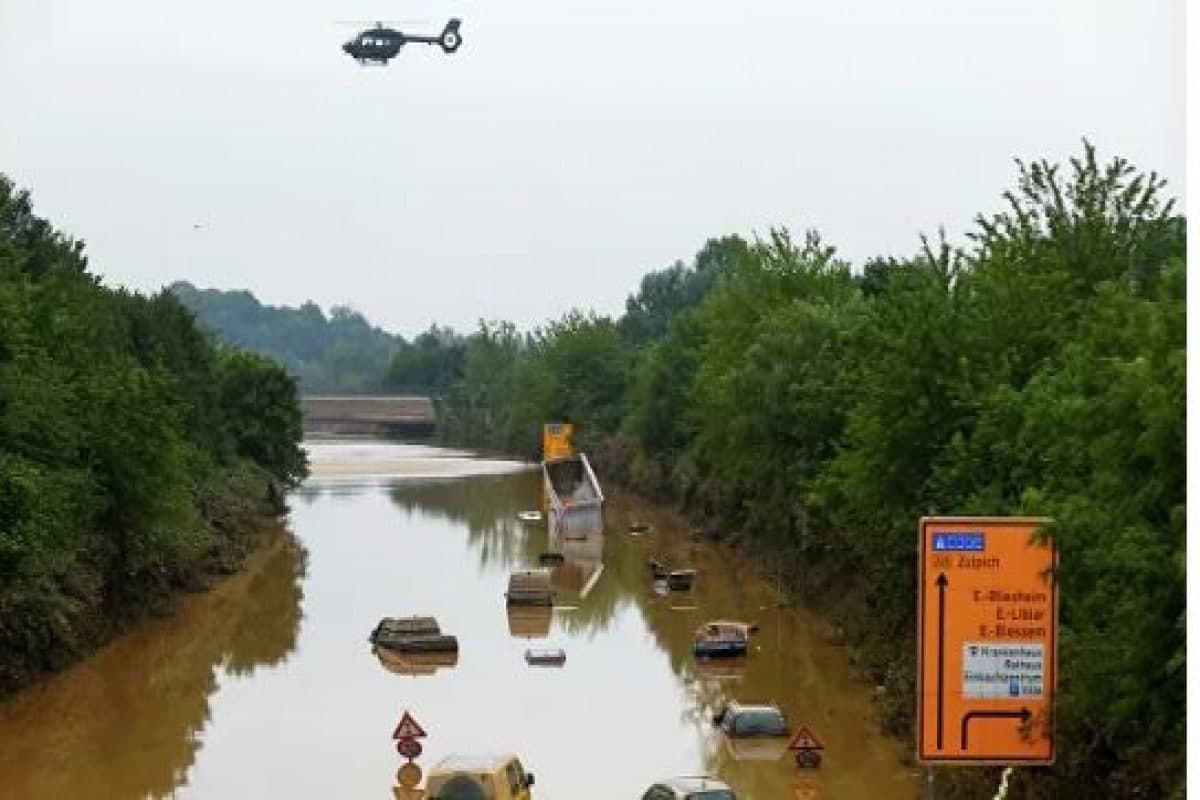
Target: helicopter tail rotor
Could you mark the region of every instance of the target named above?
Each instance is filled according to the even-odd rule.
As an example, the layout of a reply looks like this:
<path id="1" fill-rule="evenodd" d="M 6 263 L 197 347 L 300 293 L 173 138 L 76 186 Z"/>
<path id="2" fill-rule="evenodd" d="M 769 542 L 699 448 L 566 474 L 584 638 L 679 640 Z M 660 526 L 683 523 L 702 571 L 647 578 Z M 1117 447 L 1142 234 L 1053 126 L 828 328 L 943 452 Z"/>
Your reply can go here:
<path id="1" fill-rule="evenodd" d="M 439 39 L 439 43 L 444 52 L 448 53 L 452 53 L 456 51 L 462 43 L 462 39 L 459 30 L 462 21 L 458 18 L 454 18 L 449 20 L 442 32 Z"/>

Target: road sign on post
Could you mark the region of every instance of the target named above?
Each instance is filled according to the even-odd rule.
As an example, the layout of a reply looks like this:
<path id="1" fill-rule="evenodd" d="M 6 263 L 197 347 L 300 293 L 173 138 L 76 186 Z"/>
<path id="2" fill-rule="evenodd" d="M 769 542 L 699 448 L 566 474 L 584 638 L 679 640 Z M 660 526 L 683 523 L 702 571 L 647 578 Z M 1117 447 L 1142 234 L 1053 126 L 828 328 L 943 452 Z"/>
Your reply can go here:
<path id="1" fill-rule="evenodd" d="M 1057 595 L 1054 573 L 1056 555 L 1051 543 L 1034 539 L 1047 520 L 1027 518 L 922 518 L 920 525 L 920 556 L 918 598 L 918 758 L 925 763 L 968 764 L 1049 764 L 1055 760 L 1051 719 L 1056 679 Z"/>
<path id="2" fill-rule="evenodd" d="M 574 456 L 574 448 L 571 440 L 575 429 L 573 424 L 567 423 L 548 423 L 543 425 L 543 460 L 552 460 Z"/>
<path id="3" fill-rule="evenodd" d="M 797 766 L 805 768 L 815 768 L 820 766 L 822 760 L 820 751 L 825 748 L 806 725 L 801 725 L 792 738 L 787 748 L 796 752 L 795 758 Z"/>
<path id="4" fill-rule="evenodd" d="M 405 711 L 401 719 L 393 733 L 392 739 L 409 739 L 424 738 L 427 734 L 409 713 Z"/>
<path id="5" fill-rule="evenodd" d="M 423 748 L 419 741 L 413 738 L 405 738 L 397 739 L 396 750 L 402 756 L 410 760 L 418 758 L 423 752 Z"/>
<path id="6" fill-rule="evenodd" d="M 805 725 L 801 725 L 788 744 L 788 749 L 800 751 L 810 750 L 815 751 L 824 750 L 823 746 L 808 727 Z"/>

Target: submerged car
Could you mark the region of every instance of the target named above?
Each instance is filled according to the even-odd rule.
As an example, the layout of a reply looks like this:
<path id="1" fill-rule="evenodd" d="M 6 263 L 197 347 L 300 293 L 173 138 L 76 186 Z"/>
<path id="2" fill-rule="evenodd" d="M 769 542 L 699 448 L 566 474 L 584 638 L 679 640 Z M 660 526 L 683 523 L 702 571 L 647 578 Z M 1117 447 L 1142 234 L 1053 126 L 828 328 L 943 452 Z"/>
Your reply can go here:
<path id="1" fill-rule="evenodd" d="M 787 736 L 789 732 L 785 714 L 774 704 L 748 705 L 730 700 L 712 719 L 729 737 L 776 736 Z"/>
<path id="2" fill-rule="evenodd" d="M 747 653 L 750 635 L 758 630 L 757 624 L 732 621 L 719 620 L 708 622 L 698 628 L 694 634 L 693 653 L 699 658 L 734 657 L 743 656 Z"/>
<path id="3" fill-rule="evenodd" d="M 528 664 L 540 666 L 564 666 L 566 659 L 566 652 L 560 648 L 534 648 L 525 650 L 525 659 Z"/>
<path id="4" fill-rule="evenodd" d="M 534 785 L 534 774 L 526 772 L 517 755 L 452 755 L 439 762 L 430 773 L 427 784 L 426 797 L 430 800 L 531 800 L 530 788 Z"/>
<path id="5" fill-rule="evenodd" d="M 742 736 L 726 735 L 719 738 L 724 740 L 724 747 L 730 758 L 737 762 L 774 762 L 782 760 L 788 752 L 789 738 L 784 736 Z"/>
<path id="6" fill-rule="evenodd" d="M 733 791 L 726 783 L 711 777 L 698 776 L 673 778 L 654 783 L 642 796 L 642 800 L 737 800 Z"/>

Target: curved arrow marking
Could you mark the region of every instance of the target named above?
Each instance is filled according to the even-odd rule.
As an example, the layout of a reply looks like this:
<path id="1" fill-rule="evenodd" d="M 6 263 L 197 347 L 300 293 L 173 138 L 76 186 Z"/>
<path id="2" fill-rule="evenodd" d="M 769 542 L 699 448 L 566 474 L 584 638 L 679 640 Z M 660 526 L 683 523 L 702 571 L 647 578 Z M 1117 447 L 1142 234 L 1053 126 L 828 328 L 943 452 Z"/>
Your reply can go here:
<path id="1" fill-rule="evenodd" d="M 968 749 L 968 734 L 970 720 L 977 718 L 1002 718 L 1019 719 L 1022 725 L 1027 724 L 1032 717 L 1032 712 L 1027 708 L 1023 707 L 1018 711 L 972 711 L 963 715 L 961 725 L 961 747 L 964 751 Z"/>

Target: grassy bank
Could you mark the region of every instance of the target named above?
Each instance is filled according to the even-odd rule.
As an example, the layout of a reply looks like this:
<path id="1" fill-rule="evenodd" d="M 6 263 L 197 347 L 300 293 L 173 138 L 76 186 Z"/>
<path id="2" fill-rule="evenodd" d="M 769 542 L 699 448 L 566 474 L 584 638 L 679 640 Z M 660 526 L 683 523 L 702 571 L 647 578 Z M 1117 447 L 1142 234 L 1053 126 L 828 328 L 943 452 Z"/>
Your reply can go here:
<path id="1" fill-rule="evenodd" d="M 218 346 L 197 327 L 191 314 L 169 293 L 147 296 L 107 287 L 89 267 L 82 243 L 61 233 L 33 212 L 31 200 L 0 175 L 0 696 L 72 661 L 144 616 L 161 611 L 176 592 L 203 585 L 213 575 L 235 569 L 252 546 L 263 522 L 281 513 L 283 491 L 306 472 L 295 381 L 274 362 L 233 349 Z"/>
<path id="2" fill-rule="evenodd" d="M 45 675 L 63 669 L 145 619 L 170 612 L 178 595 L 207 588 L 222 577 L 238 571 L 277 523 L 282 493 L 272 477 L 248 463 L 213 478 L 198 490 L 200 535 L 208 544 L 190 561 L 150 577 L 144 576 L 140 587 L 125 586 L 120 593 L 82 592 L 64 597 L 53 620 L 47 620 L 44 607 L 0 588 L 0 640 L 6 644 L 0 651 L 0 697 L 20 690 Z M 102 586 L 103 576 L 81 567 L 72 576 L 73 587 Z"/>

